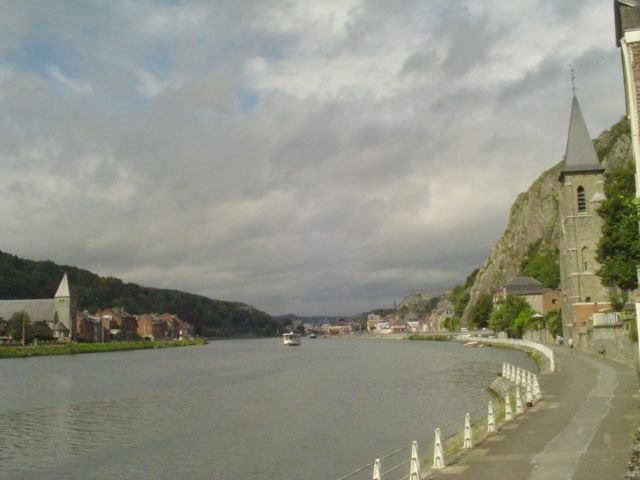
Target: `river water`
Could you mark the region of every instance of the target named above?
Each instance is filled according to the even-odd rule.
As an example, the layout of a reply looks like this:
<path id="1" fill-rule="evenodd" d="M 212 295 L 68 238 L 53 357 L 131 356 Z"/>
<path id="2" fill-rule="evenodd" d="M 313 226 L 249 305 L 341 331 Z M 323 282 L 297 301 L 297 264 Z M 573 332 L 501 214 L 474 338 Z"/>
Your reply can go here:
<path id="1" fill-rule="evenodd" d="M 239 478 L 256 480 L 301 479 L 333 480 L 413 440 L 432 441 L 433 429 L 458 418 L 462 429 L 464 414 L 489 401 L 486 389 L 505 361 L 534 371 L 534 363 L 520 352 L 496 348 L 468 349 L 456 343 L 306 338 L 300 347 L 284 347 L 279 339 L 215 341 L 205 346 L 56 357 L 0 360 L 0 479 L 122 479 L 221 480 Z"/>

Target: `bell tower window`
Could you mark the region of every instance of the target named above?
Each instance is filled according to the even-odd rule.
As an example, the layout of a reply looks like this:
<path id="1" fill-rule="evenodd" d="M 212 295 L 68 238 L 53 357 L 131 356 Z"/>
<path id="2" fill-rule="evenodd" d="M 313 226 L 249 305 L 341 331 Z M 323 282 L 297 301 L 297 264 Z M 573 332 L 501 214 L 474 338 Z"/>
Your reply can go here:
<path id="1" fill-rule="evenodd" d="M 578 213 L 586 213 L 586 197 L 584 188 L 580 185 L 577 190 L 577 195 Z"/>

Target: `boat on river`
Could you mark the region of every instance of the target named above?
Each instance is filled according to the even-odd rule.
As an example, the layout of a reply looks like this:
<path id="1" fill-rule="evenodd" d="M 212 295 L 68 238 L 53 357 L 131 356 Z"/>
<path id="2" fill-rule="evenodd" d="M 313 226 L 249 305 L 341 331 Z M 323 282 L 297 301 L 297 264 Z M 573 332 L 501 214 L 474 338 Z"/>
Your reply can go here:
<path id="1" fill-rule="evenodd" d="M 295 333 L 290 332 L 288 333 L 284 333 L 283 336 L 283 342 L 285 346 L 297 346 L 301 344 L 301 342 L 300 335 Z"/>

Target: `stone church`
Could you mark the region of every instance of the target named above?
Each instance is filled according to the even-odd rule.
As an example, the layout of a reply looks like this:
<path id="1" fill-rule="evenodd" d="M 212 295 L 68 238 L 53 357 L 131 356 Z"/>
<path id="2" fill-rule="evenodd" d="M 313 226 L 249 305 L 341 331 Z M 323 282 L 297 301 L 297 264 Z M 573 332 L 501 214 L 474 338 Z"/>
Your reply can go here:
<path id="1" fill-rule="evenodd" d="M 53 331 L 55 337 L 62 340 L 67 340 L 71 338 L 74 327 L 73 323 L 77 311 L 75 298 L 72 295 L 66 272 L 65 273 L 53 298 L 47 299 L 0 300 L 0 317 L 9 320 L 15 312 L 25 311 L 32 322 L 45 321 Z"/>
<path id="2" fill-rule="evenodd" d="M 587 319 L 594 313 L 610 308 L 610 293 L 608 288 L 602 285 L 600 277 L 595 273 L 601 268 L 596 259 L 596 251 L 601 234 L 602 220 L 595 210 L 604 198 L 604 168 L 599 161 L 577 99 L 574 95 L 572 102 L 566 151 L 560 174 L 559 214 L 560 228 L 560 260 L 562 296 L 561 300 L 563 320 L 563 334 L 567 339 L 580 332 L 586 325 Z"/>

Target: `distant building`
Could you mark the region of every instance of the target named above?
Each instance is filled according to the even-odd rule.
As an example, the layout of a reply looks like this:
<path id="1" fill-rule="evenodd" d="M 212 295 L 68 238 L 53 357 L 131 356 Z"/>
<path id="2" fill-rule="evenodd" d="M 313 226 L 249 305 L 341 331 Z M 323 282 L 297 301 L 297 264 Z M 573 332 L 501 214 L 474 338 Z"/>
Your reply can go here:
<path id="1" fill-rule="evenodd" d="M 367 331 L 371 333 L 375 332 L 377 329 L 377 325 L 382 321 L 382 317 L 378 314 L 374 313 L 370 313 L 368 314 L 367 323 Z"/>
<path id="2" fill-rule="evenodd" d="M 344 335 L 352 333 L 352 323 L 344 320 L 334 321 L 335 322 L 326 323 L 321 326 L 321 330 L 324 335 Z"/>
<path id="3" fill-rule="evenodd" d="M 143 314 L 136 317 L 137 323 L 137 334 L 139 338 L 155 341 L 164 340 L 168 338 L 168 326 L 166 320 L 155 314 Z"/>
<path id="4" fill-rule="evenodd" d="M 25 311 L 33 323 L 42 321 L 47 323 L 53 332 L 55 337 L 62 341 L 66 341 L 71 339 L 75 330 L 74 322 L 76 313 L 76 302 L 69 285 L 67 274 L 65 273 L 53 298 L 45 299 L 5 300 L 0 300 L 0 317 L 9 320 L 15 312 Z"/>
<path id="5" fill-rule="evenodd" d="M 75 324 L 76 328 L 75 339 L 79 341 L 88 342 L 97 342 L 101 343 L 110 341 L 110 327 L 108 319 L 96 315 L 92 315 L 86 310 L 77 314 Z"/>
<path id="6" fill-rule="evenodd" d="M 494 306 L 506 299 L 507 295 L 514 295 L 522 297 L 526 300 L 534 311 L 541 314 L 545 314 L 551 311 L 560 309 L 560 299 L 561 295 L 558 291 L 546 288 L 534 278 L 525 276 L 519 276 L 514 278 L 505 285 L 502 290 L 494 295 Z"/>
<path id="7" fill-rule="evenodd" d="M 451 327 L 451 320 L 454 316 L 453 304 L 447 299 L 442 299 L 438 304 L 426 321 L 426 331 L 436 331 L 442 328 L 447 329 Z"/>
<path id="8" fill-rule="evenodd" d="M 124 308 L 120 307 L 121 308 L 115 308 L 103 309 L 96 313 L 96 316 L 103 320 L 108 322 L 109 326 L 109 333 L 112 340 L 117 340 L 132 341 L 138 339 L 137 330 L 137 321 L 134 315 L 127 312 Z"/>

